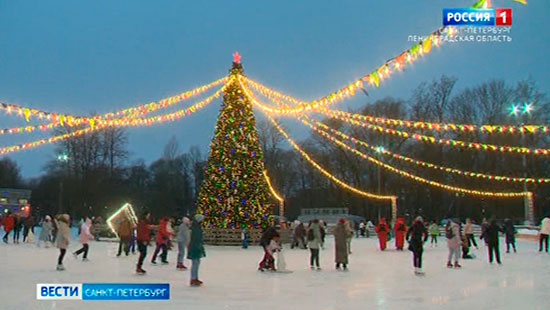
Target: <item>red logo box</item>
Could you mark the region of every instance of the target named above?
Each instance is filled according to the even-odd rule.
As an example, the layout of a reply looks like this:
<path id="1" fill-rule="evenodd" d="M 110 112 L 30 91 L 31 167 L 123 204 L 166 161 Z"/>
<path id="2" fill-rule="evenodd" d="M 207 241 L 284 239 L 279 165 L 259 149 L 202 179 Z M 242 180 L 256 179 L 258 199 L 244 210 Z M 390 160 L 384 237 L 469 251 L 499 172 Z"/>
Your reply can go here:
<path id="1" fill-rule="evenodd" d="M 510 8 L 496 8 L 495 11 L 495 25 L 498 26 L 508 26 L 512 25 L 512 9 Z"/>

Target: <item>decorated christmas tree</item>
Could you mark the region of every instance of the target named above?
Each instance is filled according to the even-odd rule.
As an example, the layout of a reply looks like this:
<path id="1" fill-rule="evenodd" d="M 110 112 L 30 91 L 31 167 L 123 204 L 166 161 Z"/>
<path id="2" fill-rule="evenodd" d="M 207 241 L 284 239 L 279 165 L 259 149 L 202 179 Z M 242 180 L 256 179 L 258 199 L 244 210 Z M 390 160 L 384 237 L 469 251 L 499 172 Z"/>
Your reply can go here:
<path id="1" fill-rule="evenodd" d="M 263 154 L 259 143 L 255 117 L 254 117 L 251 104 L 240 87 L 238 81 L 235 80 L 224 90 L 223 103 L 218 117 L 214 136 L 212 140 L 204 178 L 197 200 L 198 212 L 205 216 L 204 224 L 211 227 L 224 228 L 258 228 L 265 227 L 271 219 L 271 211 L 267 204 L 269 192 L 268 186 L 263 173 L 264 169 Z M 229 73 L 233 76 L 243 73 L 239 55 L 235 52 L 233 66 Z"/>

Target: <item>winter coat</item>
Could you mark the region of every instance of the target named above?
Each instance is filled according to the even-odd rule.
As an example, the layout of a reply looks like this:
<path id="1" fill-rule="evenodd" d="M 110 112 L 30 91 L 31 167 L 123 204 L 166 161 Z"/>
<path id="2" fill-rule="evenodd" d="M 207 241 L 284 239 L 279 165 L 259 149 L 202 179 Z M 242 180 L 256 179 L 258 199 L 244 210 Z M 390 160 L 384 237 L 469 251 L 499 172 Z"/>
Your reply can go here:
<path id="1" fill-rule="evenodd" d="M 350 233 L 350 232 L 346 227 L 344 223 L 339 222 L 336 226 L 334 231 L 335 249 L 335 263 L 339 263 L 346 264 L 348 263 L 348 256 L 347 239 Z"/>
<path id="2" fill-rule="evenodd" d="M 505 222 L 505 224 L 504 229 L 506 242 L 509 243 L 515 242 L 515 238 L 516 230 L 512 222 L 512 221 L 509 220 Z"/>
<path id="3" fill-rule="evenodd" d="M 430 235 L 434 236 L 438 236 L 440 233 L 439 226 L 436 224 L 434 223 L 429 226 L 429 231 Z"/>
<path id="4" fill-rule="evenodd" d="M 417 252 L 423 249 L 423 243 L 427 240 L 428 234 L 425 226 L 422 221 L 415 221 L 411 226 L 407 232 L 407 239 L 409 243 L 409 250 Z"/>
<path id="5" fill-rule="evenodd" d="M 179 226 L 178 228 L 178 232 L 177 239 L 178 237 L 178 242 L 182 242 L 185 246 L 186 248 L 189 244 L 190 238 L 190 233 L 189 228 L 187 224 L 182 222 Z"/>
<path id="6" fill-rule="evenodd" d="M 92 238 L 93 238 L 93 236 L 90 231 L 91 225 L 92 225 L 91 221 L 92 220 L 88 218 L 81 226 L 81 229 L 79 237 L 79 241 L 81 244 L 85 244 L 89 243 L 89 239 Z"/>
<path id="7" fill-rule="evenodd" d="M 4 227 L 4 231 L 7 232 L 11 231 L 14 227 L 15 223 L 15 221 L 14 217 L 9 214 L 2 220 L 2 224 Z"/>
<path id="8" fill-rule="evenodd" d="M 167 244 L 171 234 L 168 230 L 168 221 L 165 219 L 161 219 L 159 222 L 159 228 L 156 234 L 156 238 L 155 240 L 157 244 Z"/>
<path id="9" fill-rule="evenodd" d="M 379 223 L 376 227 L 376 231 L 378 235 L 380 249 L 383 250 L 386 248 L 387 236 L 389 229 L 389 227 L 385 220 L 386 219 L 380 219 Z"/>
<path id="10" fill-rule="evenodd" d="M 550 235 L 550 218 L 546 217 L 541 221 L 540 235 L 541 234 L 543 234 Z"/>
<path id="11" fill-rule="evenodd" d="M 265 248 L 265 247 L 269 246 L 271 240 L 272 240 L 274 236 L 279 235 L 274 227 L 268 227 L 263 233 L 260 239 L 260 245 Z"/>
<path id="12" fill-rule="evenodd" d="M 273 239 L 272 239 L 269 244 L 266 248 L 267 252 L 272 256 L 274 255 L 274 252 L 282 250 L 281 249 L 280 244 L 276 241 Z"/>
<path id="13" fill-rule="evenodd" d="M 206 256 L 203 239 L 203 232 L 199 222 L 193 220 L 191 227 L 191 231 L 190 240 L 188 248 L 187 258 L 192 260 L 193 259 L 198 259 L 202 258 Z"/>
<path id="14" fill-rule="evenodd" d="M 69 217 L 66 213 L 62 215 L 58 216 L 57 221 L 56 219 L 57 227 L 56 246 L 60 249 L 67 249 L 67 248 L 69 244 Z"/>
<path id="15" fill-rule="evenodd" d="M 450 228 L 445 228 L 447 229 L 451 229 L 452 231 L 453 237 L 449 239 L 447 239 L 447 244 L 448 248 L 453 249 L 457 249 L 461 246 L 462 242 L 460 231 L 460 226 L 456 223 L 453 222 L 450 224 Z"/>
<path id="16" fill-rule="evenodd" d="M 313 236 L 314 236 L 313 240 L 307 240 L 307 246 L 311 249 L 318 249 L 320 248 L 322 244 L 321 229 L 319 223 L 312 223 L 311 227 L 309 229 L 313 231 Z M 309 232 L 308 230 L 308 234 L 309 236 Z"/>
<path id="17" fill-rule="evenodd" d="M 125 241 L 129 241 L 132 237 L 133 227 L 132 223 L 127 219 L 123 219 L 119 224 L 117 233 L 120 239 L 121 240 Z"/>
<path id="18" fill-rule="evenodd" d="M 485 237 L 488 244 L 495 245 L 499 243 L 499 232 L 503 230 L 500 227 L 496 222 L 497 221 L 492 221 L 487 228 L 485 234 L 484 239 Z"/>
<path id="19" fill-rule="evenodd" d="M 474 234 L 474 227 L 472 223 L 466 223 L 464 226 L 464 234 L 468 235 L 470 234 Z"/>
<path id="20" fill-rule="evenodd" d="M 34 220 L 34 218 L 33 217 L 29 215 L 24 221 L 23 225 L 28 228 L 29 228 L 29 229 L 35 225 Z"/>
<path id="21" fill-rule="evenodd" d="M 151 238 L 151 230 L 150 230 L 148 221 L 145 219 L 140 219 L 138 223 L 137 230 L 137 234 L 136 238 L 138 242 L 149 242 Z"/>
<path id="22" fill-rule="evenodd" d="M 303 223 L 301 223 L 296 227 L 295 232 L 295 237 L 299 239 L 305 237 L 306 233 L 305 228 Z"/>
<path id="23" fill-rule="evenodd" d="M 395 236 L 395 244 L 396 248 L 401 249 L 403 248 L 404 244 L 405 235 L 407 231 L 407 227 L 405 223 L 403 218 L 399 218 L 398 217 L 394 226 Z"/>
<path id="24" fill-rule="evenodd" d="M 51 221 L 45 221 L 42 223 L 41 230 L 39 236 L 39 241 L 50 241 L 50 235 L 51 235 L 53 230 L 53 226 Z"/>

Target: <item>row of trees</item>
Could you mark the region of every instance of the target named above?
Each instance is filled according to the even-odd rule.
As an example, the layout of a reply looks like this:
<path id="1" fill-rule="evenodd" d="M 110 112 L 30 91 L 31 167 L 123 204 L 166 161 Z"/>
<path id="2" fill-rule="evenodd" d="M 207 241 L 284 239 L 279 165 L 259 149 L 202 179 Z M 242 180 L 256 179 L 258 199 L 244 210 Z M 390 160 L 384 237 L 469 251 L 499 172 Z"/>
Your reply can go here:
<path id="1" fill-rule="evenodd" d="M 181 215 L 194 212 L 196 197 L 203 179 L 206 156 L 196 146 L 183 153 L 174 137 L 165 146 L 163 156 L 147 166 L 143 160 L 129 161 L 126 132 L 119 128 L 110 128 L 61 142 L 55 152 L 68 154 L 68 161 L 55 160 L 47 163 L 43 176 L 30 180 L 22 180 L 17 165 L 8 158 L 0 159 L 0 187 L 27 187 L 33 189 L 32 204 L 41 214 L 52 214 L 62 210 L 75 216 L 92 215 L 106 215 L 128 200 L 137 206 L 148 208 L 156 214 Z M 545 95 L 538 90 L 532 81 L 522 81 L 512 86 L 500 80 L 494 80 L 458 92 L 454 90 L 456 78 L 444 76 L 429 83 L 421 83 L 409 100 L 387 98 L 368 103 L 360 110 L 352 112 L 391 118 L 474 124 L 496 124 L 549 123 L 550 104 Z M 522 198 L 494 199 L 466 196 L 445 191 L 405 179 L 375 166 L 314 133 L 300 143 L 312 157 L 333 174 L 359 188 L 373 192 L 398 195 L 399 214 L 407 216 L 421 214 L 429 218 L 452 216 L 479 218 L 491 215 L 519 219 L 523 217 L 523 202 Z M 283 137 L 269 123 L 259 122 L 257 126 L 266 167 L 274 187 L 285 197 L 287 217 L 292 219 L 300 213 L 301 208 L 318 207 L 348 207 L 351 213 L 373 218 L 390 215 L 390 203 L 364 199 L 342 189 L 322 176 L 299 155 L 288 147 Z M 325 124 L 375 145 L 379 145 L 390 151 L 437 164 L 461 169 L 504 175 L 541 177 L 550 175 L 548 158 L 528 155 L 524 166 L 521 155 L 463 150 L 446 146 L 423 143 L 370 131 L 361 127 L 354 127 L 333 119 L 324 119 Z M 524 184 L 507 184 L 452 175 L 402 162 L 370 152 L 374 156 L 392 165 L 430 179 L 463 187 L 497 191 L 502 190 L 521 191 Z M 439 138 L 534 147 L 548 147 L 548 135 L 538 134 L 515 135 L 424 131 Z M 529 190 L 535 192 L 536 215 L 540 216 L 550 211 L 549 186 L 529 184 Z M 510 114 L 510 106 L 528 103 L 534 108 L 531 113 Z"/>

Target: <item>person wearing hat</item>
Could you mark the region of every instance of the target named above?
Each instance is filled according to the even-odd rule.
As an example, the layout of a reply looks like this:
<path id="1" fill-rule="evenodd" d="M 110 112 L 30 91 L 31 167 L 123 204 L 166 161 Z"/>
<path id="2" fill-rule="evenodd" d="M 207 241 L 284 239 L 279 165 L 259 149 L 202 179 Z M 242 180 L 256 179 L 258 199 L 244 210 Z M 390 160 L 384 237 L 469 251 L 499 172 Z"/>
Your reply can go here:
<path id="1" fill-rule="evenodd" d="M 58 259 L 57 270 L 60 271 L 65 270 L 63 264 L 63 260 L 67 250 L 69 243 L 70 218 L 68 214 L 61 214 L 56 217 L 56 221 L 58 229 L 57 231 L 56 244 L 60 251 Z"/>
<path id="2" fill-rule="evenodd" d="M 40 246 L 40 242 L 44 242 L 46 248 L 48 248 L 51 241 L 51 235 L 53 230 L 53 226 L 51 220 L 51 216 L 47 215 L 44 220 L 41 226 L 41 228 L 38 240 L 37 246 Z"/>
<path id="3" fill-rule="evenodd" d="M 205 217 L 201 214 L 196 214 L 192 222 L 191 227 L 191 234 L 188 249 L 187 258 L 192 261 L 191 268 L 191 275 L 190 286 L 199 286 L 204 283 L 198 279 L 199 267 L 201 258 L 205 257 L 206 255 L 204 247 L 203 232 L 201 227 L 201 223 Z"/>
<path id="4" fill-rule="evenodd" d="M 348 254 L 349 252 L 347 239 L 352 233 L 351 229 L 346 225 L 346 220 L 343 218 L 339 218 L 338 222 L 334 231 L 335 249 L 335 257 L 336 269 L 340 271 L 340 265 L 342 265 L 343 270 L 346 271 L 348 262 Z"/>

